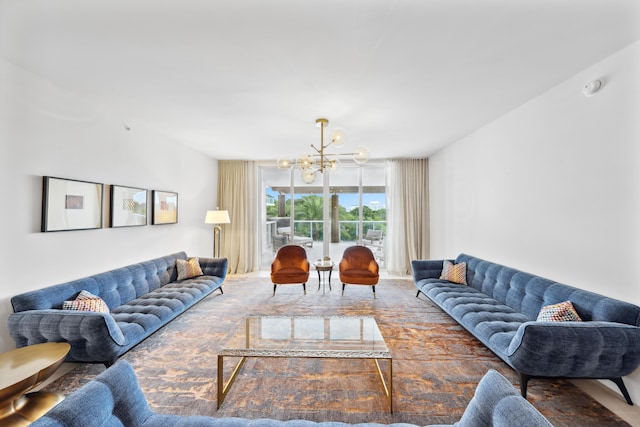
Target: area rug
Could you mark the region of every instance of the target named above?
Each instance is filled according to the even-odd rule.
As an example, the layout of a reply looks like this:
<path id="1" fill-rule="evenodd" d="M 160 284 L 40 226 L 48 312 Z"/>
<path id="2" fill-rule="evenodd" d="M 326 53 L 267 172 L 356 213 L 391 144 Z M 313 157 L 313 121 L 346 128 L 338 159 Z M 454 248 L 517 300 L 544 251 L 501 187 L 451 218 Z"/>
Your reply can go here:
<path id="1" fill-rule="evenodd" d="M 498 370 L 519 388 L 518 378 L 514 371 L 425 297 L 416 298 L 416 289 L 411 280 L 394 279 L 380 280 L 375 300 L 369 286 L 347 286 L 343 297 L 336 283 L 330 293 L 315 289 L 318 281 L 310 281 L 305 296 L 300 285 L 280 285 L 275 296 L 269 278 L 233 276 L 226 279 L 223 296 L 217 291 L 121 357 L 133 365 L 151 407 L 157 412 L 218 417 L 234 416 L 251 418 L 302 419 L 317 421 L 368 422 L 388 423 L 405 422 L 421 425 L 454 423 L 459 419 L 472 396 L 479 380 L 490 369 Z M 375 317 L 393 357 L 393 387 L 394 413 L 390 412 L 375 365 L 371 360 L 285 359 L 247 359 L 221 408 L 216 411 L 217 353 L 244 321 L 245 315 L 351 315 Z M 534 379 L 529 382 L 528 400 L 556 426 L 627 426 L 629 425 L 568 381 Z M 80 364 L 45 389 L 69 394 L 106 368 L 98 364 Z M 233 361 L 224 361 L 227 378 L 232 369 Z"/>

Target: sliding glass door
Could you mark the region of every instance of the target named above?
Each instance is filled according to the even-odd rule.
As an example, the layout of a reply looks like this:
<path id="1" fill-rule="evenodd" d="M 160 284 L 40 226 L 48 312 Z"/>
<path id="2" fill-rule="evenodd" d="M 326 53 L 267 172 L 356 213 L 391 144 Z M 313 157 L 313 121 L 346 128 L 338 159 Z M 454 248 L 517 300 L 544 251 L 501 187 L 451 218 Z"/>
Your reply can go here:
<path id="1" fill-rule="evenodd" d="M 363 244 L 371 248 L 383 269 L 384 265 L 384 237 L 386 228 L 385 170 L 383 164 L 368 164 L 361 166 L 352 166 L 344 165 L 334 171 L 328 172 L 328 182 L 325 189 L 324 174 L 318 174 L 314 183 L 305 185 L 298 170 L 281 170 L 271 166 L 261 166 L 260 171 L 263 205 L 261 222 L 263 226 L 261 247 L 262 253 L 261 268 L 268 269 L 279 247 L 285 244 L 298 244 L 304 247 L 311 262 L 328 256 L 337 263 L 346 247 L 358 244 Z M 369 238 L 369 230 L 375 230 L 375 238 Z"/>

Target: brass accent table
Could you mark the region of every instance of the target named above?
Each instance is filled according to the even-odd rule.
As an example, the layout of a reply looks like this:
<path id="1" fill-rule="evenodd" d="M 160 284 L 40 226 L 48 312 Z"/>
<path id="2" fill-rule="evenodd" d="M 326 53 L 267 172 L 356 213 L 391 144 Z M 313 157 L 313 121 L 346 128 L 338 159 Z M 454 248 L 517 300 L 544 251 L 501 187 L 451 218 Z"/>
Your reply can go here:
<path id="1" fill-rule="evenodd" d="M 319 358 L 342 359 L 372 359 L 375 363 L 391 412 L 393 412 L 392 387 L 392 357 L 373 317 L 353 316 L 247 316 L 244 323 L 217 356 L 217 408 L 220 408 L 241 367 L 247 357 L 270 358 Z M 226 383 L 224 381 L 224 357 L 233 357 L 240 358 Z M 379 360 L 386 360 L 387 370 L 386 381 Z"/>
<path id="2" fill-rule="evenodd" d="M 71 347 L 68 343 L 43 343 L 16 349 L 0 354 L 0 426 L 26 426 L 43 415 L 51 408 L 64 399 L 64 396 L 56 393 L 40 392 L 26 394 L 47 379 L 60 367 Z"/>
<path id="3" fill-rule="evenodd" d="M 323 294 L 325 293 L 325 287 L 327 282 L 331 291 L 331 276 L 333 269 L 335 265 L 333 261 L 327 260 L 319 260 L 313 263 L 313 264 L 318 274 L 318 289 L 319 291 L 322 284 Z M 327 271 L 329 272 L 328 277 L 328 281 L 324 280 L 324 275 Z M 322 273 L 322 279 L 321 276 L 321 271 Z"/>

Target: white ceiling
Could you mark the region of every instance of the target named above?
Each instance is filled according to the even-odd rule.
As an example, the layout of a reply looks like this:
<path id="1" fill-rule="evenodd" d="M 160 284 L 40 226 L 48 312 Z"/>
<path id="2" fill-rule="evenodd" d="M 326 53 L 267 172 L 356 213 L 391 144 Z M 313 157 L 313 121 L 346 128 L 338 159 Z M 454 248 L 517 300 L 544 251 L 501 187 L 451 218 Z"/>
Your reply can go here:
<path id="1" fill-rule="evenodd" d="M 309 145 L 320 140 L 314 119 L 324 116 L 347 132 L 348 142 L 343 151 L 363 143 L 370 148 L 372 158 L 424 157 L 508 112 L 612 53 L 640 39 L 640 0 L 0 0 L 0 57 L 43 78 L 70 94 L 90 97 L 121 115 L 123 122 L 135 133 L 137 128 L 149 128 L 220 159 L 276 159 L 311 152 Z"/>

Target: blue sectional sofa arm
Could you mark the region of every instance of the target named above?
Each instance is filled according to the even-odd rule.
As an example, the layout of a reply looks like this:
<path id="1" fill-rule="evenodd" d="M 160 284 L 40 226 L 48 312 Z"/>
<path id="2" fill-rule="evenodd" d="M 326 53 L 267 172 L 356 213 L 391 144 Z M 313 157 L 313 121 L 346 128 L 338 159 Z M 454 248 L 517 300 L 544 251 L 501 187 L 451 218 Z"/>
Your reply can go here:
<path id="1" fill-rule="evenodd" d="M 177 264 L 179 260 L 188 260 L 184 251 L 159 258 L 119 268 L 87 277 L 14 296 L 11 300 L 14 312 L 8 319 L 9 332 L 18 347 L 47 342 L 67 342 L 72 346 L 66 360 L 72 362 L 95 362 L 110 365 L 120 356 L 202 299 L 216 290 L 220 290 L 226 276 L 227 259 L 200 258 L 199 262 L 203 275 L 178 280 Z M 74 300 L 83 291 L 87 291 L 103 300 L 108 308 L 109 313 L 71 310 L 62 309 L 64 302 Z"/>
<path id="2" fill-rule="evenodd" d="M 521 378 L 522 395 L 526 396 L 528 379 L 548 377 L 610 379 L 617 384 L 628 403 L 633 404 L 621 378 L 640 367 L 640 307 L 547 279 L 461 253 L 453 263 L 466 265 L 466 285 L 441 279 L 443 260 L 412 260 L 413 275 L 418 296 L 422 293 L 471 333 L 518 373 Z M 569 300 L 582 321 L 557 322 L 537 321 L 541 308 Z"/>
<path id="3" fill-rule="evenodd" d="M 566 377 L 593 378 L 610 378 L 628 375 L 640 364 L 640 328 L 628 325 L 611 322 L 541 322 L 531 321 L 523 324 L 519 327 L 508 348 L 508 362 L 519 372 L 533 376 Z"/>
<path id="4" fill-rule="evenodd" d="M 106 426 L 149 427 L 181 426 L 226 427 L 381 427 L 381 424 L 367 423 L 349 425 L 341 422 L 316 422 L 301 420 L 278 421 L 273 419 L 219 418 L 200 416 L 181 416 L 170 414 L 157 414 L 150 407 L 140 387 L 134 371 L 128 362 L 121 360 L 72 394 L 31 425 L 33 427 L 70 427 L 95 425 Z M 477 386 L 474 396 L 469 403 L 456 427 L 552 427 L 551 423 L 528 402 L 518 395 L 511 383 L 497 371 L 489 370 Z M 398 424 L 390 424 L 389 427 L 416 427 L 410 424 Z"/>

